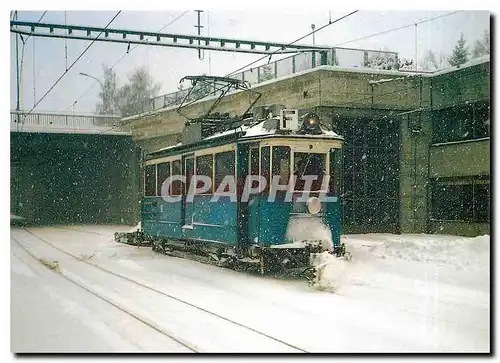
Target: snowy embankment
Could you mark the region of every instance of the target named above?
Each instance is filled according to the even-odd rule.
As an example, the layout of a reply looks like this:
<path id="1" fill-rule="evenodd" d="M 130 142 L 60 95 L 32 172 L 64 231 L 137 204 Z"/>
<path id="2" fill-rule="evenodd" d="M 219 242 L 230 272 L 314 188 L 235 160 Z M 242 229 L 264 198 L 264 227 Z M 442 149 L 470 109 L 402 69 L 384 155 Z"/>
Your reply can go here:
<path id="1" fill-rule="evenodd" d="M 367 235 L 346 235 L 344 242 L 353 255 L 352 262 L 337 261 L 330 257 L 331 263 L 326 266 L 321 281 L 316 288 L 359 299 L 366 299 L 389 306 L 402 307 L 406 310 L 420 314 L 425 314 L 446 322 L 451 326 L 468 326 L 481 327 L 483 332 L 471 338 L 477 340 L 473 344 L 484 344 L 479 342 L 489 336 L 490 284 L 490 236 L 481 236 L 474 238 L 440 235 L 411 235 L 367 234 Z"/>
<path id="2" fill-rule="evenodd" d="M 350 262 L 340 261 L 333 256 L 325 257 L 326 264 L 321 284 L 325 288 L 338 288 L 345 284 L 358 284 L 361 277 L 366 284 L 374 278 L 373 273 L 377 271 L 384 271 L 403 276 L 411 275 L 411 272 L 416 270 L 423 273 L 418 277 L 427 280 L 431 279 L 429 273 L 441 282 L 449 282 L 457 284 L 469 284 L 474 282 L 483 287 L 488 286 L 490 262 L 490 237 L 486 235 L 474 238 L 440 235 L 418 235 L 367 234 L 363 235 L 348 235 L 343 237 L 343 241 L 346 245 L 346 249 L 352 253 L 354 259 Z M 460 279 L 453 281 L 453 276 Z"/>

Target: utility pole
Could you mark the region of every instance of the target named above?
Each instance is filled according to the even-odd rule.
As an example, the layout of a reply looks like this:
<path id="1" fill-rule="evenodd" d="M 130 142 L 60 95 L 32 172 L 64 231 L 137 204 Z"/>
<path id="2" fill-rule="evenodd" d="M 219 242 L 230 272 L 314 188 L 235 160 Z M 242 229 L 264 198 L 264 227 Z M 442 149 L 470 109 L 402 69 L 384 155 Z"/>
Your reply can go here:
<path id="1" fill-rule="evenodd" d="M 201 34 L 201 28 L 203 28 L 203 26 L 201 24 L 201 12 L 202 14 L 203 10 L 195 10 L 197 13 L 197 25 L 193 26 L 196 28 L 197 28 L 198 36 L 202 35 Z M 201 60 L 205 57 L 202 57 L 201 53 L 201 49 L 198 49 L 198 55 L 200 60 Z M 200 40 L 198 40 L 198 45 L 200 45 Z"/>
<path id="2" fill-rule="evenodd" d="M 67 39 L 65 39 L 65 60 L 66 72 L 68 69 L 68 62 L 67 45 Z M 67 13 L 68 12 L 64 11 L 64 24 L 67 25 Z"/>
<path id="3" fill-rule="evenodd" d="M 208 51 L 208 58 L 209 72 L 209 76 L 211 76 L 211 53 L 212 52 Z M 207 12 L 207 17 L 208 35 L 210 38 L 210 14 L 211 13 Z M 215 84 L 214 86 L 214 91 L 215 89 Z"/>
<path id="4" fill-rule="evenodd" d="M 312 34 L 313 41 L 313 45 L 315 45 L 315 24 L 311 24 Z"/>
<path id="5" fill-rule="evenodd" d="M 20 35 L 16 34 L 16 42 L 15 40 L 16 48 L 16 99 L 16 104 L 17 118 L 18 123 L 19 121 L 20 101 L 20 75 L 19 62 L 18 41 L 19 36 Z M 17 20 L 18 14 L 16 10 L 14 14 L 14 19 Z"/>
<path id="6" fill-rule="evenodd" d="M 417 70 L 417 66 L 418 60 L 417 55 L 418 57 L 418 32 L 418 25 L 419 24 L 415 23 L 415 36 L 414 34 L 415 40 L 415 70 Z"/>

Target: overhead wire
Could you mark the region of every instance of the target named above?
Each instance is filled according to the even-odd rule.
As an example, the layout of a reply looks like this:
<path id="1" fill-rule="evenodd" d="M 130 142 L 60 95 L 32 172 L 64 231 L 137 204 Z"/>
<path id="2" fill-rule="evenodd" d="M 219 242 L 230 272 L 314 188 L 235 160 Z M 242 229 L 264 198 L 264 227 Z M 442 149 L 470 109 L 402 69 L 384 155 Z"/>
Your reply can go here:
<path id="1" fill-rule="evenodd" d="M 366 36 L 347 41 L 340 43 L 339 43 L 334 46 L 338 46 L 351 43 L 362 40 L 368 39 L 377 36 L 382 35 L 403 29 L 417 25 L 418 25 L 444 17 L 452 15 L 461 12 L 463 12 L 463 10 L 458 10 L 427 19 L 425 19 L 421 21 L 416 22 L 395 28 L 376 33 Z"/>
<path id="2" fill-rule="evenodd" d="M 61 80 L 72 68 L 89 49 L 104 32 L 104 30 L 108 28 L 115 19 L 120 15 L 121 11 L 120 9 L 114 16 L 107 24 L 102 31 L 98 34 L 96 38 L 92 40 L 88 46 L 84 50 L 75 60 L 61 75 L 39 100 L 33 106 L 28 113 L 24 114 L 24 118 L 28 116 L 36 107 L 55 87 Z M 24 126 L 24 121 L 23 124 Z M 21 130 L 22 132 L 22 127 Z"/>
<path id="3" fill-rule="evenodd" d="M 28 114 L 32 112 L 35 107 L 45 98 L 60 81 L 82 57 L 102 34 L 109 26 L 118 16 L 121 12 L 121 10 L 120 9 L 115 15 L 98 35 L 95 39 L 93 39 L 90 43 L 84 50 L 63 73 L 54 83 L 42 97 L 33 107 L 28 113 Z"/>
<path id="4" fill-rule="evenodd" d="M 415 86 L 405 87 L 405 88 L 394 90 L 377 95 L 374 95 L 374 97 L 381 97 L 418 88 L 421 86 L 417 85 Z M 353 100 L 339 104 L 336 104 L 335 107 L 349 105 L 358 102 L 367 100 L 372 99 L 372 96 L 365 97 Z M 454 11 L 446 14 L 444 14 L 417 22 L 419 24 L 431 21 L 440 18 L 461 12 L 462 10 L 458 11 Z M 397 28 L 386 31 L 372 35 L 373 36 L 387 33 L 391 31 L 395 31 L 404 28 L 402 27 Z M 268 55 L 264 57 L 260 58 L 260 59 L 249 64 L 244 67 L 245 68 L 254 63 L 267 57 Z M 135 119 L 133 119 L 120 125 L 123 126 L 135 121 Z M 416 73 L 415 75 L 411 75 L 411 77 L 418 77 L 422 75 Z M 403 27 L 415 26 L 415 22 Z M 241 70 L 241 68 L 233 72 L 229 73 L 229 75 L 233 74 Z M 295 41 L 298 41 L 311 34 L 312 32 L 307 35 Z M 113 129 L 120 126 L 115 126 L 110 129 Z M 362 38 L 365 39 L 372 36 L 364 37 Z M 322 26 L 319 30 L 324 28 Z M 339 21 L 338 19 L 333 22 Z M 293 44 L 294 43 L 289 43 L 289 45 Z M 355 41 L 360 39 L 356 39 Z"/>
<path id="5" fill-rule="evenodd" d="M 360 10 L 356 10 L 334 20 L 313 31 L 316 33 L 327 27 L 340 21 L 358 12 Z M 258 59 L 226 75 L 227 77 L 253 64 L 271 56 L 277 53 L 281 50 L 279 49 Z M 131 120 L 124 122 L 103 131 L 109 131 L 118 127 L 122 127 L 131 123 L 136 120 L 131 118 Z M 310 32 L 305 35 L 287 44 L 287 46 L 292 45 L 301 40 L 311 35 L 314 32 Z"/>
<path id="6" fill-rule="evenodd" d="M 348 41 L 336 44 L 336 46 L 350 43 L 389 33 L 406 28 L 431 21 L 458 13 L 464 11 L 462 10 L 451 12 L 417 22 L 413 22 L 410 24 L 395 28 L 358 38 Z M 243 69 L 277 53 L 281 50 L 278 50 L 274 52 L 266 55 L 228 74 L 227 76 L 231 75 Z M 315 33 L 359 11 L 357 10 L 332 21 L 316 30 L 314 30 Z M 377 95 L 374 97 L 379 97 L 417 88 L 418 86 L 410 87 Z M 335 106 L 342 106 L 373 98 L 370 96 L 339 104 Z M 134 119 L 109 128 L 103 131 L 107 131 L 124 126 L 136 120 Z M 305 38 L 314 32 L 310 32 L 287 45 L 291 45 Z M 159 32 L 177 20 L 189 11 L 186 11 L 163 28 L 158 31 Z M 74 104 L 80 100 L 97 82 L 96 81 Z M 128 53 L 126 53 L 110 68 L 112 68 L 122 60 Z M 139 46 L 137 43 L 132 49 L 132 50 Z"/>
<path id="7" fill-rule="evenodd" d="M 24 59 L 24 55 L 25 45 L 28 40 L 30 37 L 30 35 L 28 35 L 25 40 L 20 34 L 19 36 L 22 42 L 21 56 L 21 60 L 19 66 L 19 81 L 17 87 L 20 87 L 22 84 L 22 78 Z M 38 24 L 43 18 L 46 15 L 47 11 L 46 12 L 45 10 L 36 23 Z M 35 76 L 34 65 L 33 68 L 33 82 L 35 82 Z M 14 12 L 13 20 L 17 15 L 17 12 Z M 34 40 L 33 41 L 33 52 L 34 52 L 34 47 L 35 47 Z M 34 62 L 34 53 L 33 54 L 33 64 Z M 21 91 L 19 88 L 18 92 L 20 93 Z M 19 127 L 19 124 L 16 126 Z"/>
<path id="8" fill-rule="evenodd" d="M 33 104 L 37 103 L 36 102 L 36 80 L 35 61 L 35 53 L 36 55 L 35 48 L 35 37 L 33 37 L 32 45 L 33 47 L 32 61 L 33 69 Z M 37 25 L 41 21 L 47 12 L 45 10 L 37 22 Z M 26 38 L 29 39 L 29 36 Z"/>
<path id="9" fill-rule="evenodd" d="M 92 85 L 83 93 L 82 92 L 81 96 L 65 109 L 68 111 L 71 107 L 75 106 L 78 102 L 86 96 L 90 90 L 98 84 L 98 81 L 94 81 Z M 139 46 L 140 46 L 140 44 L 136 44 L 132 47 L 131 48 L 129 43 L 127 50 L 110 68 L 111 71 L 118 63 L 119 63 L 131 52 Z M 188 11 L 185 11 L 174 19 L 165 25 L 157 31 L 158 33 L 162 31 L 168 27 L 169 26 L 173 24 L 188 13 L 189 13 L 189 9 Z M 149 36 L 146 40 L 150 40 Z"/>
<path id="10" fill-rule="evenodd" d="M 314 30 L 299 38 L 287 44 L 287 46 L 288 46 L 292 45 L 301 40 L 309 36 L 314 33 L 316 33 L 324 29 L 329 26 L 338 22 L 358 12 L 360 10 L 355 10 L 337 19 L 326 24 L 319 28 Z M 244 69 L 251 65 L 252 65 L 275 54 L 280 52 L 282 50 L 280 49 L 279 49 L 275 51 L 247 64 L 228 74 L 225 76 L 227 77 Z"/>

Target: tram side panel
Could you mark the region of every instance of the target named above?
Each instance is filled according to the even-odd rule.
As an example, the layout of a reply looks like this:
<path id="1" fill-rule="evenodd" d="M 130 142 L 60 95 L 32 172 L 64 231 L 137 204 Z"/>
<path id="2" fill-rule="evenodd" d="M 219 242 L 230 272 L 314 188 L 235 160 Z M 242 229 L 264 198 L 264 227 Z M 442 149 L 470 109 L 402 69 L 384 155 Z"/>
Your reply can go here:
<path id="1" fill-rule="evenodd" d="M 237 245 L 238 241 L 237 236 L 237 224 L 236 203 L 232 202 L 228 196 L 221 197 L 216 201 L 211 201 L 214 195 L 195 195 L 192 202 L 186 202 L 186 216 L 190 216 L 191 220 L 186 220 L 182 233 L 184 238 L 223 243 L 230 245 Z"/>
<path id="2" fill-rule="evenodd" d="M 182 224 L 181 205 L 182 201 L 167 201 L 160 197 L 158 201 L 159 206 L 156 231 L 160 234 L 157 235 L 161 237 L 180 238 L 182 235 L 181 230 Z"/>

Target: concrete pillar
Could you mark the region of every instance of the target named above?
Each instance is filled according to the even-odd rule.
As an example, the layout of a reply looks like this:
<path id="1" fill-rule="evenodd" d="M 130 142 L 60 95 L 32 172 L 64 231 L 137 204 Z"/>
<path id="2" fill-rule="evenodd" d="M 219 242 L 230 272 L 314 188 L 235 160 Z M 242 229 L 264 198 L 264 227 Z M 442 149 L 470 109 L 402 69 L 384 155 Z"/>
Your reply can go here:
<path id="1" fill-rule="evenodd" d="M 420 116 L 420 112 L 402 116 L 401 129 L 401 147 L 400 170 L 400 227 L 401 233 L 425 233 L 428 214 L 428 198 L 427 198 L 429 187 L 428 171 L 429 163 L 429 148 L 432 136 L 431 119 L 430 111 L 424 111 Z M 416 119 L 420 119 L 420 131 L 416 124 Z"/>

